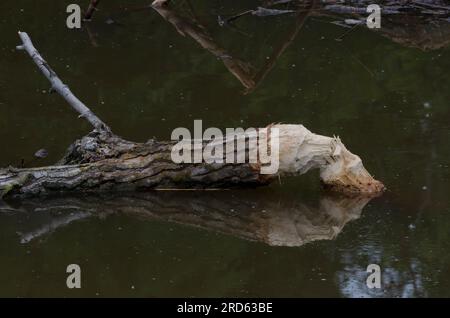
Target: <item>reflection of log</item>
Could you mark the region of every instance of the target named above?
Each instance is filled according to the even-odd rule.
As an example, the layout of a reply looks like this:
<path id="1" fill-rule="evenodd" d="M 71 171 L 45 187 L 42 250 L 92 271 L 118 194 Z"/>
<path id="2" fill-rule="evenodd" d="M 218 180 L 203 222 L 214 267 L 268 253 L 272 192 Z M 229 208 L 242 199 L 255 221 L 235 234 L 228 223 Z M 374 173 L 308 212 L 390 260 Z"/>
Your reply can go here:
<path id="1" fill-rule="evenodd" d="M 422 50 L 434 50 L 446 47 L 450 44 L 450 20 L 446 21 L 441 19 L 434 21 L 427 21 L 419 17 L 410 17 L 406 16 L 397 18 L 388 17 L 383 20 L 382 28 L 378 32 L 383 36 L 401 45 L 405 46 L 418 48 Z"/>
<path id="2" fill-rule="evenodd" d="M 203 193 L 189 192 L 176 193 L 172 192 L 154 192 L 122 196 L 59 197 L 40 199 L 25 200 L 9 203 L 18 209 L 16 216 L 24 219 L 20 236 L 22 243 L 27 243 L 68 224 L 90 217 L 105 217 L 111 214 L 123 214 L 145 220 L 162 220 L 197 227 L 275 246 L 300 246 L 315 240 L 330 240 L 335 238 L 349 221 L 359 218 L 363 208 L 371 198 L 365 197 L 324 196 L 317 206 L 305 203 L 297 199 L 282 198 L 252 193 L 214 192 Z"/>
<path id="3" fill-rule="evenodd" d="M 424 50 L 438 49 L 447 46 L 450 42 L 450 6 L 448 2 L 443 0 L 423 0 L 401 1 L 392 0 L 376 2 L 380 4 L 381 10 L 381 29 L 370 29 L 373 31 L 401 45 L 415 47 Z M 347 16 L 358 19 L 365 25 L 368 14 L 366 10 L 367 6 L 374 3 L 372 0 L 344 1 L 338 4 L 333 0 L 324 0 L 321 6 L 314 14 L 322 16 L 330 16 L 335 19 L 337 13 L 343 19 Z"/>
<path id="4" fill-rule="evenodd" d="M 415 47 L 425 50 L 438 49 L 447 46 L 450 42 L 450 6 L 447 0 L 417 0 L 403 1 L 397 0 L 385 1 L 359 0 L 343 0 L 338 2 L 334 0 L 328 0 L 316 1 L 313 10 L 309 9 L 314 1 L 285 0 L 287 1 L 265 1 L 262 5 L 267 8 L 277 6 L 289 5 L 289 9 L 296 10 L 298 16 L 305 13 L 316 16 L 323 16 L 344 21 L 345 17 L 351 17 L 353 21 L 359 20 L 364 25 L 368 16 L 367 5 L 378 3 L 382 9 L 382 28 L 372 30 L 402 45 Z M 241 82 L 250 92 L 258 82 L 251 70 L 251 65 L 231 57 L 226 51 L 213 42 L 212 38 L 195 19 L 190 21 L 170 9 L 168 0 L 155 0 L 152 5 L 164 18 L 175 26 L 179 32 L 184 29 L 181 34 L 190 36 L 206 49 L 222 60 L 225 65 Z M 248 9 L 241 13 L 233 15 L 226 20 L 229 22 L 250 15 L 259 9 Z M 95 7 L 91 4 L 88 8 L 95 12 Z M 270 66 L 266 65 L 265 69 L 270 70 Z M 100 2 L 92 0 L 91 3 Z"/>
<path id="5" fill-rule="evenodd" d="M 397 4 L 392 0 L 393 6 L 382 6 L 382 10 L 381 29 L 370 29 L 391 40 L 404 46 L 413 47 L 423 50 L 433 50 L 445 47 L 450 43 L 450 7 L 447 3 L 446 7 L 437 5 L 437 3 L 445 4 L 437 0 L 434 5 L 431 1 L 421 0 L 423 1 L 414 1 Z M 365 11 L 365 7 L 361 6 L 358 11 L 351 7 L 345 7 L 349 10 L 342 10 L 342 7 L 337 5 L 330 5 L 315 13 L 316 15 L 337 17 L 332 13 L 339 13 L 342 18 L 349 16 L 358 19 L 364 26 L 368 15 Z M 362 4 L 369 4 L 364 2 Z"/>
<path id="6" fill-rule="evenodd" d="M 153 139 L 145 143 L 132 143 L 114 135 L 111 130 L 65 87 L 55 73 L 35 49 L 25 32 L 20 34 L 24 44 L 19 48 L 27 51 L 58 92 L 95 127 L 94 132 L 74 143 L 57 166 L 26 169 L 16 169 L 12 168 L 0 170 L 0 196 L 7 196 L 39 195 L 64 191 L 94 192 L 105 191 L 155 189 L 167 188 L 186 189 L 222 188 L 264 185 L 282 175 L 300 175 L 314 168 L 320 168 L 322 181 L 331 188 L 345 192 L 379 193 L 385 188 L 364 169 L 360 158 L 348 151 L 338 138 L 331 138 L 314 134 L 301 125 L 276 125 L 267 130 L 261 130 L 260 135 L 249 138 L 259 138 L 254 142 L 247 142 L 243 148 L 234 147 L 235 139 L 224 138 L 216 141 L 216 145 L 222 146 L 224 158 L 246 157 L 267 142 L 265 149 L 272 147 L 270 152 L 279 151 L 279 156 L 273 160 L 280 163 L 276 173 L 263 174 L 264 165 L 260 162 L 235 164 L 225 160 L 221 163 L 175 163 L 171 156 L 172 148 L 175 142 L 159 142 Z M 270 142 L 272 130 L 279 131 L 279 142 L 274 145 Z M 206 142 L 193 147 L 198 151 L 206 149 Z M 237 139 L 243 139 L 247 136 L 242 133 Z"/>
<path id="7" fill-rule="evenodd" d="M 416 47 L 423 50 L 438 49 L 447 46 L 450 42 L 450 6 L 448 1 L 440 0 L 419 0 L 403 1 L 395 0 L 387 1 L 357 0 L 343 0 L 338 2 L 335 0 L 323 0 L 316 4 L 310 15 L 330 17 L 331 18 L 344 21 L 346 17 L 351 17 L 353 21 L 359 20 L 362 25 L 365 25 L 368 15 L 367 10 L 367 6 L 371 4 L 378 3 L 381 8 L 381 29 L 370 29 L 402 45 Z M 284 1 L 283 4 L 289 4 L 291 8 L 295 8 L 300 13 L 306 10 L 304 1 Z M 249 10 L 245 12 L 251 12 L 254 10 Z"/>
<path id="8" fill-rule="evenodd" d="M 295 39 L 309 15 L 324 16 L 343 19 L 347 16 L 358 19 L 364 25 L 368 15 L 366 8 L 374 1 L 362 1 L 343 2 L 339 4 L 334 1 L 268 1 L 263 5 L 269 7 L 288 4 L 297 11 L 297 18 L 293 29 L 274 51 L 261 69 L 257 70 L 250 64 L 236 58 L 215 42 L 204 26 L 194 19 L 190 19 L 183 17 L 170 8 L 169 1 L 159 0 L 153 2 L 152 7 L 167 21 L 172 24 L 181 35 L 189 36 L 222 61 L 227 68 L 241 83 L 245 88 L 245 94 L 253 92 L 273 68 L 279 58 Z M 382 29 L 372 29 L 393 41 L 403 45 L 416 47 L 424 50 L 442 48 L 450 43 L 450 6 L 446 6 L 440 1 L 418 0 L 408 3 L 390 1 L 388 5 L 382 6 Z M 232 21 L 250 14 L 256 10 L 247 10 L 242 13 L 233 16 L 227 19 L 228 23 Z"/>

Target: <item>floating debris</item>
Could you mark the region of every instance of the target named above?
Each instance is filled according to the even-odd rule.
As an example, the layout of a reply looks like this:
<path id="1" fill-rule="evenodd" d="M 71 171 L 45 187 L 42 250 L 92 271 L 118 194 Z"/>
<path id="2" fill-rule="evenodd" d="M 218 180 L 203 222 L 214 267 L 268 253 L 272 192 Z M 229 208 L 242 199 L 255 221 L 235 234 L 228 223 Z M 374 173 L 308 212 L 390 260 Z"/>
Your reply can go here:
<path id="1" fill-rule="evenodd" d="M 273 9 L 269 9 L 262 7 L 258 7 L 256 10 L 252 11 L 252 15 L 259 16 L 271 16 L 284 14 L 296 12 L 292 10 L 285 10 Z"/>
<path id="2" fill-rule="evenodd" d="M 226 20 L 224 20 L 220 15 L 217 17 L 217 21 L 220 27 L 221 25 L 221 27 L 224 26 L 226 24 Z"/>
<path id="3" fill-rule="evenodd" d="M 45 149 L 41 149 L 37 151 L 34 155 L 37 159 L 38 158 L 42 159 L 47 157 L 48 155 L 48 151 Z"/>
<path id="4" fill-rule="evenodd" d="M 114 19 L 110 18 L 108 18 L 105 22 L 106 24 L 111 25 L 116 23 L 116 21 Z"/>
<path id="5" fill-rule="evenodd" d="M 345 24 L 350 25 L 357 25 L 365 23 L 363 22 L 365 21 L 354 19 L 346 19 L 344 20 Z"/>

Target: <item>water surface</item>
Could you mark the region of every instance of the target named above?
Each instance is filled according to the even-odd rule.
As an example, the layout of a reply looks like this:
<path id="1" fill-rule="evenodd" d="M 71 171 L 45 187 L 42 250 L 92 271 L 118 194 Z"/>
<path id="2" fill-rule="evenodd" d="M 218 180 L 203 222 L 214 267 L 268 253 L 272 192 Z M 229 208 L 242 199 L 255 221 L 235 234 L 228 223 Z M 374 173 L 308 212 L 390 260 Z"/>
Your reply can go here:
<path id="1" fill-rule="evenodd" d="M 339 136 L 351 151 L 361 156 L 367 169 L 388 187 L 387 193 L 369 202 L 347 201 L 330 197 L 321 190 L 316 171 L 301 177 L 284 179 L 268 188 L 242 191 L 225 191 L 218 194 L 152 194 L 136 199 L 128 196 L 85 198 L 52 198 L 27 202 L 7 202 L 0 205 L 0 296 L 194 296 L 387 297 L 450 296 L 450 199 L 449 195 L 450 119 L 450 49 L 445 47 L 428 50 L 402 44 L 363 27 L 356 29 L 338 41 L 347 30 L 322 17 L 310 17 L 301 22 L 295 14 L 271 17 L 244 17 L 235 22 L 234 28 L 219 26 L 217 16 L 231 15 L 258 5 L 259 1 L 200 1 L 194 5 L 195 16 L 210 36 L 207 43 L 198 43 L 188 34 L 181 36 L 172 23 L 151 8 L 125 12 L 120 1 L 105 1 L 88 29 L 69 30 L 65 27 L 66 5 L 74 1 L 5 1 L 0 2 L 0 166 L 19 165 L 23 159 L 28 166 L 52 164 L 61 157 L 70 143 L 89 132 L 90 127 L 55 94 L 48 94 L 48 83 L 28 57 L 14 49 L 19 43 L 18 30 L 28 32 L 41 53 L 76 94 L 118 134 L 129 140 L 144 141 L 152 137 L 167 140 L 175 127 L 193 128 L 193 119 L 203 119 L 205 127 L 259 127 L 275 122 L 300 123 L 316 133 Z M 66 266 L 74 262 L 82 267 L 82 290 L 68 290 L 65 284 Z M 382 290 L 368 290 L 365 284 L 367 264 L 380 264 L 383 274 Z M 173 8 L 183 17 L 190 17 L 187 4 L 182 1 Z M 47 159 L 34 159 L 33 155 L 41 147 L 50 151 Z M 140 7 L 149 3 L 136 0 L 128 7 Z"/>

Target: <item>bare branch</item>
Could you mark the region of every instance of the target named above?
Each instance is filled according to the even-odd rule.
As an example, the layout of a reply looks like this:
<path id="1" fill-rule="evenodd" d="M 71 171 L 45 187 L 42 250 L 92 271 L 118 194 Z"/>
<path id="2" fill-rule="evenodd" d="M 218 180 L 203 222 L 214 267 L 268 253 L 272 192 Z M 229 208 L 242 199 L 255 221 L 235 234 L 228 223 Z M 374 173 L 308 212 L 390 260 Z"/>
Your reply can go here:
<path id="1" fill-rule="evenodd" d="M 67 85 L 62 82 L 33 45 L 31 40 L 27 33 L 18 31 L 18 33 L 23 43 L 23 44 L 17 47 L 18 50 L 24 50 L 27 52 L 44 75 L 51 83 L 51 88 L 56 91 L 69 103 L 71 107 L 79 113 L 81 118 L 82 116 L 91 123 L 93 127 L 99 131 L 106 132 L 111 132 L 110 128 L 101 120 L 82 102 L 71 92 Z"/>

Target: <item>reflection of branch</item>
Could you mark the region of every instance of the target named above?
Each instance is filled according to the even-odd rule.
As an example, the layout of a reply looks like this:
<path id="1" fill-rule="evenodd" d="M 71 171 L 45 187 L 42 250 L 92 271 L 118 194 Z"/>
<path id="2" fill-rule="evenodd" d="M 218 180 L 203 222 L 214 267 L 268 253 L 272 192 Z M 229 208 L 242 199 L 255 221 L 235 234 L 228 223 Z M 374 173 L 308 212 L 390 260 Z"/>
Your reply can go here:
<path id="1" fill-rule="evenodd" d="M 381 28 L 372 30 L 391 40 L 404 46 L 415 47 L 423 50 L 438 49 L 447 46 L 450 42 L 450 7 L 447 2 L 436 0 L 432 1 L 428 0 L 417 0 L 413 1 L 392 1 L 388 4 L 383 5 L 382 10 L 383 19 Z M 323 7 L 318 12 L 314 12 L 315 15 L 328 16 L 342 20 L 348 15 L 365 23 L 368 13 L 366 12 L 367 6 L 373 2 L 369 0 L 360 0 L 355 2 L 346 1 L 347 5 L 332 3 L 334 1 L 322 2 Z"/>
<path id="2" fill-rule="evenodd" d="M 288 34 L 286 38 L 273 53 L 267 61 L 265 65 L 257 74 L 254 78 L 255 84 L 253 88 L 247 89 L 246 94 L 250 93 L 264 80 L 267 75 L 274 67 L 276 62 L 286 49 L 291 45 L 301 29 L 310 13 L 314 8 L 316 0 L 313 0 L 309 8 L 305 11 L 302 10 L 298 12 L 296 22 L 294 27 L 290 33 Z"/>
<path id="3" fill-rule="evenodd" d="M 44 218 L 44 224 L 33 230 L 21 234 L 21 242 L 25 243 L 77 220 L 92 216 L 102 216 L 118 213 L 145 220 L 162 220 L 197 227 L 275 246 L 299 246 L 315 240 L 332 240 L 338 235 L 347 222 L 359 218 L 362 210 L 370 198 L 362 197 L 326 196 L 320 199 L 318 206 L 314 206 L 295 199 L 280 198 L 273 194 L 249 193 L 227 191 L 223 192 L 152 192 L 115 197 L 103 196 L 75 197 L 60 197 L 41 199 L 35 199 L 16 202 L 20 210 L 28 213 L 18 213 L 17 216 L 26 219 L 20 223 L 34 222 L 36 218 Z"/>
<path id="4" fill-rule="evenodd" d="M 246 10 L 229 17 L 223 22 L 229 23 L 247 15 L 264 16 L 278 15 L 295 12 L 294 10 L 287 10 L 269 9 L 277 5 L 288 4 L 295 1 L 289 0 L 270 1 L 265 0 L 260 7 L 259 5 L 256 9 Z M 299 6 L 303 5 L 303 3 L 300 3 Z"/>
<path id="5" fill-rule="evenodd" d="M 0 213 L 9 213 L 26 212 L 23 210 L 12 207 L 6 203 L 1 199 L 0 200 Z"/>
<path id="6" fill-rule="evenodd" d="M 246 93 L 252 92 L 264 79 L 274 66 L 276 61 L 290 45 L 298 34 L 313 6 L 314 0 L 308 9 L 298 11 L 297 20 L 294 28 L 287 38 L 279 47 L 261 70 L 255 74 L 252 70 L 251 64 L 242 61 L 233 57 L 224 49 L 215 43 L 211 36 L 207 32 L 204 27 L 195 19 L 189 20 L 179 15 L 169 8 L 168 3 L 157 3 L 155 0 L 153 7 L 164 19 L 173 25 L 180 34 L 184 36 L 188 35 L 197 42 L 205 49 L 221 60 L 227 68 L 242 84 L 246 89 Z"/>
<path id="7" fill-rule="evenodd" d="M 254 82 L 251 77 L 251 72 L 249 64 L 233 57 L 224 49 L 215 43 L 211 36 L 207 33 L 203 27 L 200 27 L 198 22 L 193 20 L 189 20 L 179 15 L 173 11 L 166 5 L 161 5 L 157 3 L 154 3 L 153 8 L 167 21 L 173 25 L 180 34 L 184 36 L 188 35 L 198 43 L 205 49 L 221 60 L 227 68 L 242 84 L 242 85 L 248 89 L 254 86 Z"/>
<path id="8" fill-rule="evenodd" d="M 385 18 L 383 21 L 382 28 L 378 30 L 380 34 L 394 42 L 404 46 L 418 48 L 425 51 L 428 50 L 434 50 L 446 47 L 450 44 L 450 20 L 427 20 L 420 17 L 408 16 L 394 18 L 394 17 Z"/>
<path id="9" fill-rule="evenodd" d="M 20 236 L 20 243 L 25 244 L 31 242 L 31 241 L 48 234 L 59 228 L 66 226 L 76 221 L 87 218 L 91 216 L 91 214 L 86 212 L 76 211 L 78 212 L 65 214 L 61 216 L 58 215 L 52 216 L 49 222 L 38 228 L 29 232 L 23 233 L 18 233 Z M 66 208 L 64 207 L 60 207 L 59 210 Z"/>
<path id="10" fill-rule="evenodd" d="M 98 3 L 99 5 L 100 0 L 90 0 L 90 3 L 87 10 L 86 11 L 84 15 L 84 20 L 88 20 L 87 21 L 91 20 L 94 13 L 97 9 Z"/>
<path id="11" fill-rule="evenodd" d="M 88 25 L 86 25 L 84 26 L 87 32 L 90 42 L 93 47 L 99 47 L 96 37 L 97 36 L 93 33 Z"/>

